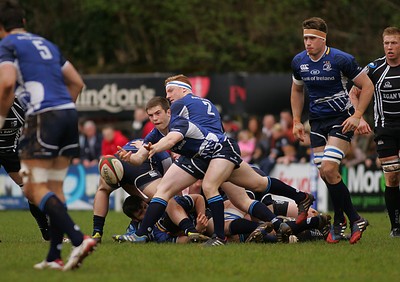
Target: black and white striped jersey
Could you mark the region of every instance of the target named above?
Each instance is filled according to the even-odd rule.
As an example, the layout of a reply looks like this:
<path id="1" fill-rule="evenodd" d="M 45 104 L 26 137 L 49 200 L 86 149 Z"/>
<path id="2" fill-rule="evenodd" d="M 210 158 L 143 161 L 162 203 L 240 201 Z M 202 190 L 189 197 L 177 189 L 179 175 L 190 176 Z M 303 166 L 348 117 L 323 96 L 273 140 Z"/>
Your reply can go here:
<path id="1" fill-rule="evenodd" d="M 375 128 L 395 128 L 400 129 L 400 66 L 394 67 L 389 66 L 385 57 L 377 59 L 366 66 L 366 70 L 374 85 L 374 120 Z"/>
<path id="2" fill-rule="evenodd" d="M 18 143 L 24 123 L 25 118 L 24 117 L 25 114 L 23 109 L 16 98 L 15 98 L 14 103 L 9 112 L 4 125 L 0 130 L 0 154 L 6 154 L 13 153 L 17 152 Z"/>

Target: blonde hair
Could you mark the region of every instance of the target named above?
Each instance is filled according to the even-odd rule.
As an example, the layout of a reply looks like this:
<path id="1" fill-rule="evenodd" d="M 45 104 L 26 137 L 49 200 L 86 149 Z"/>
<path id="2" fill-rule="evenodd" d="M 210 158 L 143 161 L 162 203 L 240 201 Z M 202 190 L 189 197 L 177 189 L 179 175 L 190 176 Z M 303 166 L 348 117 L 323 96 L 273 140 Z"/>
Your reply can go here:
<path id="1" fill-rule="evenodd" d="M 272 131 L 275 132 L 282 132 L 283 130 L 283 128 L 281 124 L 279 123 L 275 123 L 273 127 L 272 126 Z"/>
<path id="2" fill-rule="evenodd" d="M 396 27 L 395 27 L 391 26 L 393 27 L 388 27 L 384 29 L 382 36 L 382 37 L 390 35 L 400 36 L 400 29 Z"/>
<path id="3" fill-rule="evenodd" d="M 165 86 L 168 82 L 175 81 L 179 81 L 183 82 L 187 84 L 191 87 L 192 87 L 191 83 L 189 79 L 189 78 L 182 74 L 177 75 L 173 76 L 167 78 L 165 81 Z"/>

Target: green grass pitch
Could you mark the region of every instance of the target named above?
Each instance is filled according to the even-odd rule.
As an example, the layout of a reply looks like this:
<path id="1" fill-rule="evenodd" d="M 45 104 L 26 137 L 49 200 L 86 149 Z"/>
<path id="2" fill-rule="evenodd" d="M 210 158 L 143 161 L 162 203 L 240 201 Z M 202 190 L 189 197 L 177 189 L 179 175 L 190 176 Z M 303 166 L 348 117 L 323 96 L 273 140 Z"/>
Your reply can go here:
<path id="1" fill-rule="evenodd" d="M 400 247 L 400 238 L 389 238 L 389 221 L 386 213 L 362 213 L 371 223 L 360 242 L 354 245 L 344 242 L 330 246 L 324 242 L 316 242 L 292 244 L 229 244 L 223 247 L 204 248 L 197 244 L 182 245 L 153 243 L 140 245 L 126 243 L 119 244 L 112 241 L 111 235 L 123 232 L 130 221 L 121 213 L 111 211 L 107 217 L 103 241 L 94 253 L 87 258 L 79 270 L 68 272 L 62 272 L 51 270 L 36 271 L 32 266 L 45 258 L 49 244 L 43 242 L 34 220 L 28 211 L 0 211 L 0 281 L 96 281 L 100 282 L 111 281 L 203 281 L 207 282 L 218 281 L 398 281 L 400 276 L 400 268 L 398 264 Z M 71 216 L 86 234 L 91 233 L 92 211 L 70 211 Z M 71 248 L 70 244 L 63 244 L 63 256 L 65 261 Z"/>

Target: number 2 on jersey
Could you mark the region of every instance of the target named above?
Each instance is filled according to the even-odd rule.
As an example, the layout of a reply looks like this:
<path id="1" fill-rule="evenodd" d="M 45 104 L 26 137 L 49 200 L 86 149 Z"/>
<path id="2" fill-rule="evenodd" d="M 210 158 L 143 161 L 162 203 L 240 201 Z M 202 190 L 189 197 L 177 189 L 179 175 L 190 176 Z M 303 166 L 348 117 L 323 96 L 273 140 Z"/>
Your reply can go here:
<path id="1" fill-rule="evenodd" d="M 215 113 L 212 112 L 212 107 L 210 102 L 202 100 L 204 101 L 202 101 L 207 107 L 207 114 L 210 115 L 215 116 Z"/>

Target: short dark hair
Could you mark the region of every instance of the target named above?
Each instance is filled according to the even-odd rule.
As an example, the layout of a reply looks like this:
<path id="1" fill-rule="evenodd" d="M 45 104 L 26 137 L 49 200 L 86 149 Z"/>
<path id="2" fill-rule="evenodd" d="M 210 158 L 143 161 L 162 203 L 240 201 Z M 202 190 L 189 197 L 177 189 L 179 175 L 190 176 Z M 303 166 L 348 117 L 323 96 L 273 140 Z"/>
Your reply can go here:
<path id="1" fill-rule="evenodd" d="M 302 25 L 303 29 L 315 29 L 323 32 L 328 33 L 328 28 L 326 22 L 321 18 L 317 17 L 314 17 L 304 20 Z"/>
<path id="2" fill-rule="evenodd" d="M 0 1 L 0 25 L 2 25 L 4 29 L 8 32 L 16 28 L 24 28 L 24 18 L 25 14 L 23 9 L 22 8 L 16 0 L 2 0 L 4 1 Z"/>
<path id="3" fill-rule="evenodd" d="M 122 207 L 122 209 L 125 215 L 131 218 L 133 217 L 133 213 L 139 211 L 144 200 L 140 197 L 136 195 L 130 195 L 132 196 L 128 196 L 124 201 Z"/>
<path id="4" fill-rule="evenodd" d="M 148 109 L 158 106 L 161 106 L 162 109 L 166 111 L 169 109 L 170 109 L 170 104 L 169 100 L 164 97 L 160 96 L 155 96 L 147 102 L 146 107 L 146 111 L 147 113 Z"/>

